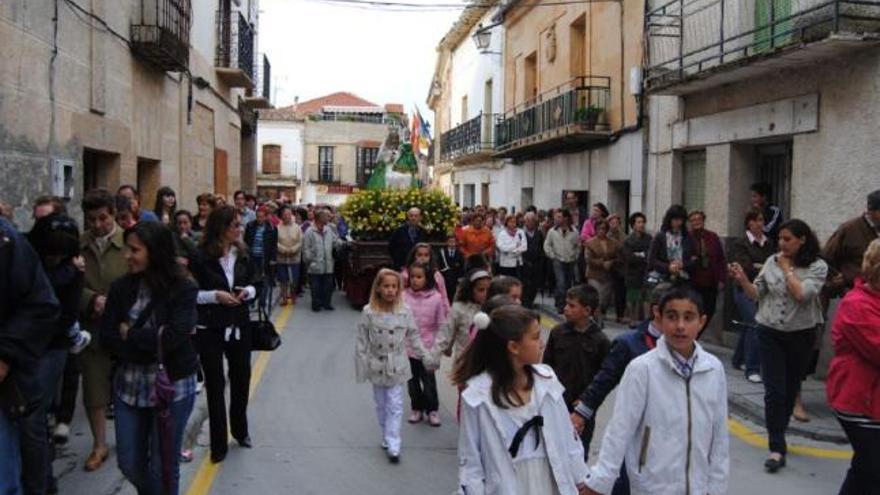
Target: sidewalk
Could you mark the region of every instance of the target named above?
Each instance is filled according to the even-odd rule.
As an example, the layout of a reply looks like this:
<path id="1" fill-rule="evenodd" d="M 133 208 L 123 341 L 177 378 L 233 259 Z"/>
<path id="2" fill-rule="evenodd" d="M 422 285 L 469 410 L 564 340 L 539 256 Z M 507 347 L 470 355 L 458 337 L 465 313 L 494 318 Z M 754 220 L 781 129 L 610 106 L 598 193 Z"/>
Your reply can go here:
<path id="1" fill-rule="evenodd" d="M 804 406 L 811 418 L 810 422 L 802 423 L 792 419 L 789 425 L 788 433 L 816 440 L 847 444 L 848 440 L 827 403 L 824 382 L 809 377 L 803 384 L 802 395 Z M 728 381 L 729 407 L 731 413 L 764 427 L 764 390 L 762 384 L 755 384 L 747 381 L 742 371 L 734 369 L 731 363 L 733 350 L 719 345 L 700 342 L 706 349 L 718 357 L 724 365 Z M 561 322 L 563 317 L 555 311 L 551 297 L 542 298 L 540 295 L 536 302 L 537 309 L 545 316 L 554 321 Z M 606 322 L 605 333 L 612 339 L 630 329 L 613 322 Z"/>

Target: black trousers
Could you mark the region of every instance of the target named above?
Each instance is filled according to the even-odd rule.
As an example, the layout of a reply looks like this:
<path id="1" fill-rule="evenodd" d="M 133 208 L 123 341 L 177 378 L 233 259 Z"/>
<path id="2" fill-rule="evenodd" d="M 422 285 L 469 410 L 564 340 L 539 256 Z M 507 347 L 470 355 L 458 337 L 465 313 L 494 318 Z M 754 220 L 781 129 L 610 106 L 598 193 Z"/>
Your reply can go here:
<path id="1" fill-rule="evenodd" d="M 626 310 L 626 288 L 623 275 L 615 271 L 611 271 L 611 277 L 613 296 L 613 301 L 615 309 L 615 314 L 618 319 L 620 319 L 624 317 Z"/>
<path id="2" fill-rule="evenodd" d="M 849 470 L 838 495 L 880 495 L 880 429 L 865 427 L 851 421 L 839 420 L 852 446 L 854 453 Z"/>
<path id="3" fill-rule="evenodd" d="M 535 263 L 528 262 L 523 265 L 521 273 L 522 275 L 523 290 L 522 305 L 528 308 L 532 308 L 539 289 L 543 286 L 544 280 L 544 274 Z"/>
<path id="4" fill-rule="evenodd" d="M 706 323 L 703 329 L 701 329 L 700 334 L 708 327 L 716 311 L 718 292 L 717 287 L 698 287 L 694 286 L 693 288 L 700 296 L 703 302 L 706 318 Z"/>
<path id="5" fill-rule="evenodd" d="M 497 274 L 500 275 L 510 276 L 521 280 L 521 276 L 522 276 L 520 267 L 501 267 L 499 266 L 497 270 Z"/>
<path id="6" fill-rule="evenodd" d="M 768 431 L 769 451 L 786 454 L 787 449 L 785 434 L 794 406 L 795 399 L 800 390 L 803 376 L 811 358 L 815 336 L 815 328 L 787 332 L 759 325 L 758 335 L 761 357 L 761 373 L 764 385 L 765 419 Z"/>
<path id="7" fill-rule="evenodd" d="M 78 392 L 80 377 L 80 370 L 78 360 L 69 355 L 66 361 L 62 379 L 60 395 L 53 406 L 56 422 L 70 425 L 72 421 L 76 406 L 76 399 Z"/>
<path id="8" fill-rule="evenodd" d="M 202 368 L 204 373 L 209 415 L 211 452 L 217 454 L 226 454 L 228 447 L 227 418 L 225 396 L 226 377 L 224 373 L 223 359 L 225 355 L 228 366 L 228 376 L 230 388 L 229 421 L 229 429 L 235 439 L 243 439 L 249 436 L 248 429 L 247 410 L 251 371 L 250 335 L 247 329 L 240 329 L 240 340 L 235 340 L 234 334 L 226 341 L 224 328 L 208 328 L 197 330 L 196 341 Z"/>
<path id="9" fill-rule="evenodd" d="M 318 309 L 331 307 L 332 297 L 335 287 L 334 273 L 328 273 L 326 274 L 309 274 L 312 301 L 311 302 L 312 309 Z"/>
<path id="10" fill-rule="evenodd" d="M 413 358 L 409 358 L 411 369 L 412 377 L 408 382 L 408 390 L 411 401 L 411 406 L 413 411 L 433 412 L 439 410 L 439 404 L 435 373 L 426 369 L 422 361 Z"/>

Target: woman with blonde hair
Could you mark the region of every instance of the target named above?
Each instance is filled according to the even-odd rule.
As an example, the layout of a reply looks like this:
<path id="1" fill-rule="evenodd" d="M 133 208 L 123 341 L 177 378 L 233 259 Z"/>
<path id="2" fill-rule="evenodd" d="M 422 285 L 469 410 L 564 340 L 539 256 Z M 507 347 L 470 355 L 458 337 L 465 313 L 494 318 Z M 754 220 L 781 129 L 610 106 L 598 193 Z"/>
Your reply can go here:
<path id="1" fill-rule="evenodd" d="M 369 303 L 363 309 L 361 320 L 358 326 L 356 346 L 356 371 L 358 383 L 371 382 L 379 425 L 382 433 L 381 447 L 386 450 L 390 462 L 395 464 L 399 462 L 401 447 L 400 431 L 403 412 L 403 386 L 411 377 L 410 365 L 407 348 L 411 349 L 413 358 L 421 360 L 429 371 L 437 369 L 436 360 L 425 348 L 412 313 L 402 299 L 403 286 L 402 277 L 398 272 L 388 269 L 381 269 L 373 281 Z"/>

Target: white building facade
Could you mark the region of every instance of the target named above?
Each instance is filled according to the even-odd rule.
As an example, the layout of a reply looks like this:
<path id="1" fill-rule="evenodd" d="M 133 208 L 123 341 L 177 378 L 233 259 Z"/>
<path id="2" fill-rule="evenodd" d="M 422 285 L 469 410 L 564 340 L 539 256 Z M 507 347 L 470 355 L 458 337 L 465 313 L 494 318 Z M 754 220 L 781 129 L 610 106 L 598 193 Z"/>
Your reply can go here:
<path id="1" fill-rule="evenodd" d="M 260 111 L 257 133 L 257 198 L 275 199 L 285 196 L 295 203 L 300 203 L 303 195 L 302 187 L 304 155 L 305 122 L 303 118 L 282 110 Z"/>
<path id="2" fill-rule="evenodd" d="M 494 9 L 482 8 L 466 10 L 438 45 L 438 62 L 427 104 L 435 113 L 435 156 L 433 184 L 445 192 L 463 207 L 472 207 L 478 204 L 520 209 L 523 205 L 519 191 L 520 170 L 507 162 L 493 157 L 495 126 L 504 104 L 504 75 L 502 55 L 504 40 L 503 25 L 486 31 L 488 48 L 479 50 L 471 37 L 483 27 L 491 25 Z"/>

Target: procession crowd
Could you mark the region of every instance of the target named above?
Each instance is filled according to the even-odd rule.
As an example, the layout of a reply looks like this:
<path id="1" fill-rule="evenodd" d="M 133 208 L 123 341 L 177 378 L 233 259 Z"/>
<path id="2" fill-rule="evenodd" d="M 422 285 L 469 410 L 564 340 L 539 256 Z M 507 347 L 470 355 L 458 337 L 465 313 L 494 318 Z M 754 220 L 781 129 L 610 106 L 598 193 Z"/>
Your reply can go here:
<path id="1" fill-rule="evenodd" d="M 731 285 L 737 316 L 729 324 L 741 331 L 733 363 L 752 383 L 763 383 L 770 452 L 763 466 L 772 473 L 786 466 L 788 420 L 810 420 L 799 401 L 800 382 L 815 370 L 820 339 L 828 317 L 836 352 L 827 382 L 829 400 L 856 453 L 840 494 L 878 493 L 880 485 L 880 273 L 880 190 L 868 195 L 866 209 L 842 225 L 822 247 L 810 226 L 770 204 L 770 185 L 752 185 L 752 206 L 743 216 L 742 235 L 727 245 L 706 226 L 707 212 L 670 206 L 656 232 L 649 233 L 644 214 L 618 215 L 599 202 L 586 209 L 571 192 L 558 209 L 462 208 L 458 225 L 442 242 L 421 227 L 421 212 L 413 207 L 388 242 L 391 265 L 377 272 L 356 331 L 356 379 L 372 383 L 382 446 L 392 464 L 401 461 L 404 384 L 412 406 L 407 422 L 441 426 L 436 371 L 443 359 L 453 359 L 452 383 L 459 388 L 459 492 L 480 493 L 727 493 L 727 382 L 722 364 L 698 343 L 726 287 Z M 332 311 L 332 293 L 345 285 L 350 234 L 344 218 L 330 205 L 293 205 L 286 199 L 262 202 L 240 190 L 229 205 L 221 195 L 199 194 L 194 214 L 180 207 L 172 188 L 159 188 L 152 211 L 142 207 L 137 188 L 124 184 L 114 194 L 102 188 L 86 192 L 81 203 L 85 228 L 82 233 L 60 198 L 40 197 L 33 206 L 34 225 L 26 235 L 0 215 L 0 458 L 0 494 L 58 493 L 52 467 L 55 446 L 66 443 L 80 385 L 94 445 L 83 466 L 88 472 L 100 469 L 111 453 L 106 440 L 107 420 L 113 419 L 118 467 L 140 494 L 179 493 L 179 464 L 193 455 L 182 448 L 184 428 L 202 388 L 208 399 L 211 461 L 223 462 L 231 434 L 241 448 L 252 448 L 247 416 L 255 319 L 265 319 L 274 304 L 293 305 L 308 286 L 311 311 Z M 595 464 L 586 466 L 597 411 L 614 388 L 618 397 Z M 538 321 L 538 294 L 549 292 L 563 320 L 543 342 Z M 632 329 L 611 341 L 601 330 L 610 317 Z"/>

